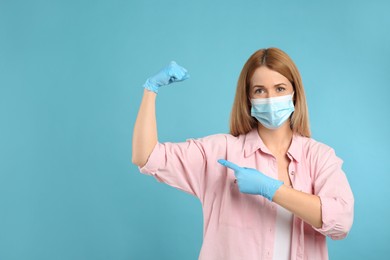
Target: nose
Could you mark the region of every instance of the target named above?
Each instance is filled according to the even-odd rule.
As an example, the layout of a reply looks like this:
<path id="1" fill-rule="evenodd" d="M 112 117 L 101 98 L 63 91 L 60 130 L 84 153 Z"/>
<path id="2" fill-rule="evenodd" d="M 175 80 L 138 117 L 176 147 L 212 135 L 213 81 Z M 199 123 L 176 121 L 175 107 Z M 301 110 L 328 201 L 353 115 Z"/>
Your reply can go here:
<path id="1" fill-rule="evenodd" d="M 267 91 L 266 98 L 271 98 L 279 96 L 277 92 L 272 90 L 273 91 Z"/>

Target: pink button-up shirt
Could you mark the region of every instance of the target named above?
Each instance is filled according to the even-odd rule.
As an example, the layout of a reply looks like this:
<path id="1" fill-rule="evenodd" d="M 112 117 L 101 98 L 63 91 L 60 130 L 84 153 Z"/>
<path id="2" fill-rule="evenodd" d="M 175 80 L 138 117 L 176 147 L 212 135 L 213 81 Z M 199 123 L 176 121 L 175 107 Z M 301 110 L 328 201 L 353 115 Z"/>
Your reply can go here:
<path id="1" fill-rule="evenodd" d="M 203 210 L 204 225 L 203 234 L 203 243 L 200 253 L 199 260 L 249 260 L 272 259 L 275 239 L 276 204 L 259 195 L 252 195 L 241 193 L 234 181 L 235 177 L 233 171 L 219 164 L 217 159 L 226 159 L 240 166 L 254 168 L 271 177 L 278 178 L 278 169 L 276 159 L 267 148 L 261 139 L 256 129 L 237 137 L 227 134 L 218 134 L 199 139 L 190 139 L 182 143 L 157 143 L 145 166 L 139 169 L 143 173 L 153 175 L 157 180 L 196 196 L 201 202 Z M 328 253 L 326 243 L 326 236 L 336 239 L 341 239 L 345 237 L 351 228 L 353 220 L 354 198 L 346 177 L 342 169 L 342 160 L 337 157 L 333 149 L 310 138 L 294 135 L 287 154 L 290 160 L 288 171 L 294 189 L 319 196 L 321 201 L 322 218 L 323 224 L 320 229 L 315 228 L 294 216 L 292 225 L 291 259 L 328 259 Z"/>

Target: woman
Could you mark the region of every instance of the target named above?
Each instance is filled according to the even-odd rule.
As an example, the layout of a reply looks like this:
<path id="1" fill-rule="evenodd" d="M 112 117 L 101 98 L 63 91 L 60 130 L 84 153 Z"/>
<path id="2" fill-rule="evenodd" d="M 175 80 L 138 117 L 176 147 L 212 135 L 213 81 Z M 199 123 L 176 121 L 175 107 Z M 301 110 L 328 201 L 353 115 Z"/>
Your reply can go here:
<path id="1" fill-rule="evenodd" d="M 155 110 L 155 98 L 160 87 L 189 77 L 186 70 L 173 62 L 166 68 L 146 81 L 144 95 L 134 129 L 133 144 L 133 163 L 139 166 L 142 173 L 153 175 L 157 180 L 192 194 L 199 198 L 202 204 L 204 219 L 204 237 L 199 259 L 246 259 L 328 259 L 326 236 L 335 239 L 345 238 L 352 225 L 354 201 L 353 195 L 345 175 L 342 170 L 342 160 L 337 157 L 333 149 L 310 138 L 310 132 L 307 108 L 303 86 L 298 70 L 287 54 L 276 48 L 260 49 L 250 57 L 242 69 L 238 82 L 235 99 L 231 115 L 230 134 L 220 134 L 181 143 L 158 143 L 157 136 Z"/>

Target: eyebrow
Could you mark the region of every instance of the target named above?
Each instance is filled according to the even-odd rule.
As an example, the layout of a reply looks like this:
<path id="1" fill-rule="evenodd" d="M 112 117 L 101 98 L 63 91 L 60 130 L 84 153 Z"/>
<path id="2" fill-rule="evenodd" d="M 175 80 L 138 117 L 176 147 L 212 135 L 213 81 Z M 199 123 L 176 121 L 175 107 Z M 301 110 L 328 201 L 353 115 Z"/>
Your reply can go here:
<path id="1" fill-rule="evenodd" d="M 277 83 L 279 84 L 275 84 L 274 87 L 277 87 L 282 85 L 287 86 L 287 84 L 283 83 Z M 251 87 L 254 88 L 259 87 L 264 88 L 264 86 L 262 85 L 255 85 Z"/>

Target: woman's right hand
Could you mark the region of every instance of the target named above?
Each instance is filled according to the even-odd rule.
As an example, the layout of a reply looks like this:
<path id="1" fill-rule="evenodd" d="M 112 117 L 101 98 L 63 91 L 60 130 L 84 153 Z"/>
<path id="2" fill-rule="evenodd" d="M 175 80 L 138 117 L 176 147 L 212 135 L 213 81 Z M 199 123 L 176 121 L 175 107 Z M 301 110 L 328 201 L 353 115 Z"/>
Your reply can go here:
<path id="1" fill-rule="evenodd" d="M 155 75 L 147 79 L 143 87 L 148 90 L 151 91 L 155 92 L 157 95 L 159 87 L 166 85 L 176 82 L 182 81 L 189 78 L 189 75 L 187 70 L 176 63 L 175 61 L 171 61 L 168 66 L 167 66 L 160 71 Z"/>

